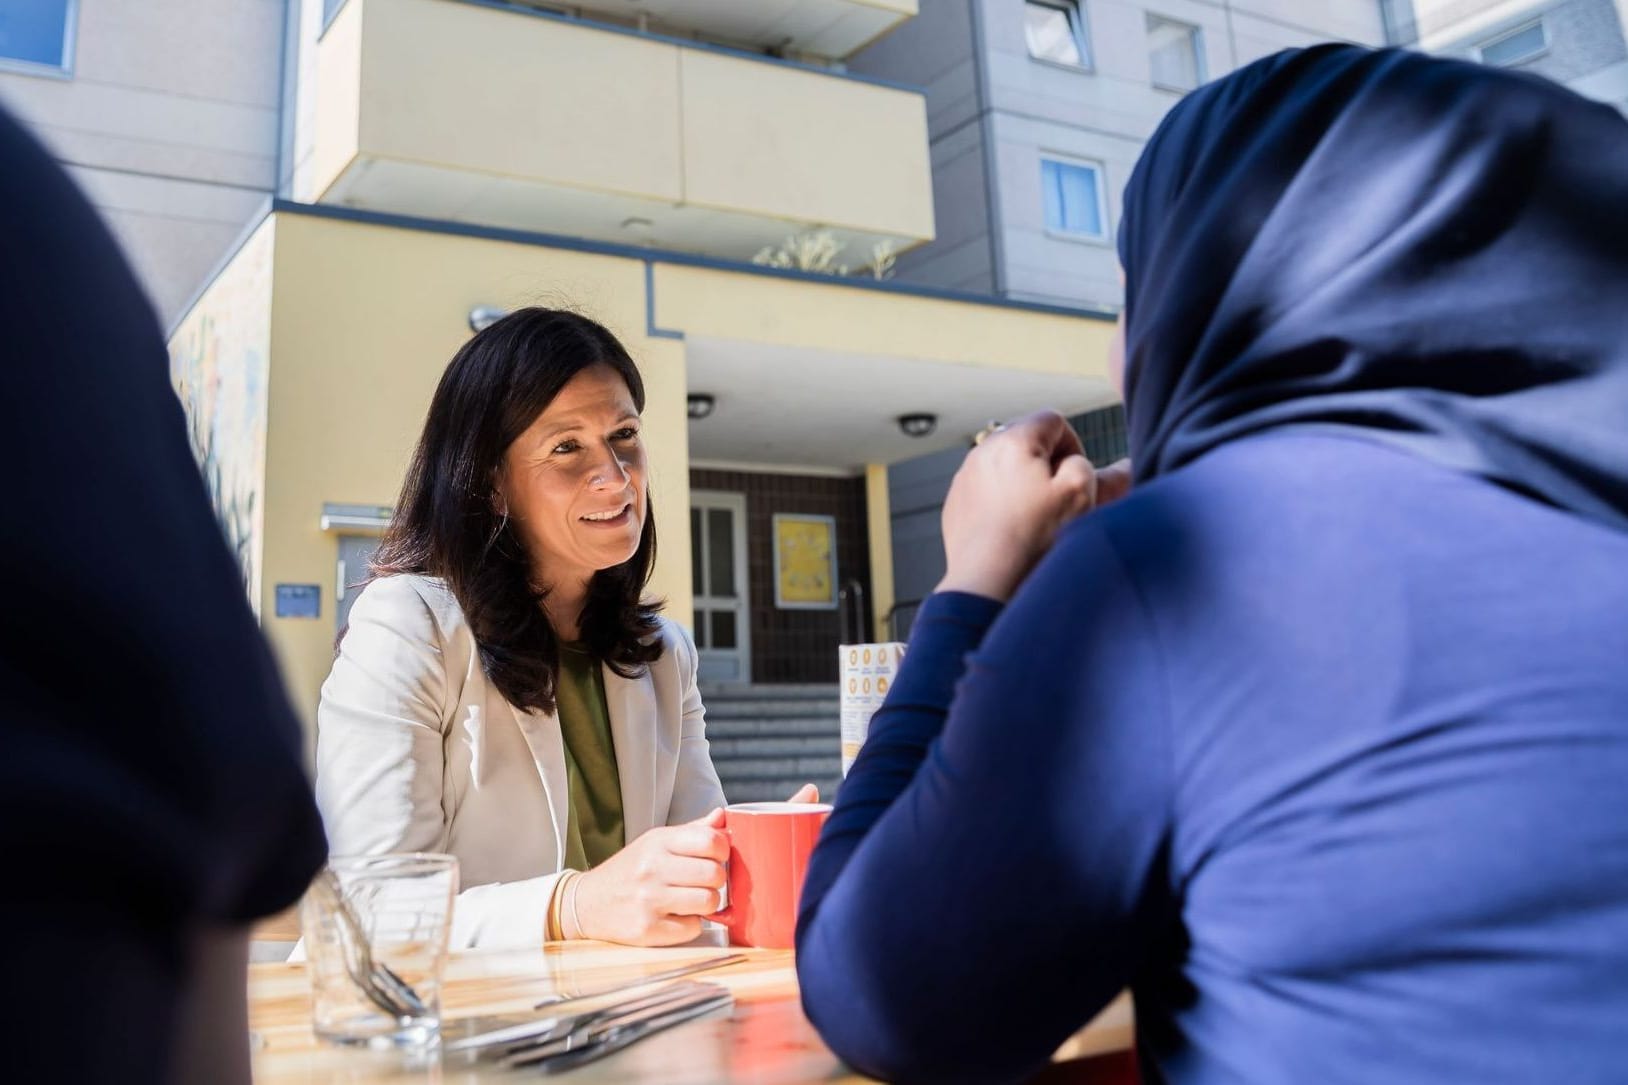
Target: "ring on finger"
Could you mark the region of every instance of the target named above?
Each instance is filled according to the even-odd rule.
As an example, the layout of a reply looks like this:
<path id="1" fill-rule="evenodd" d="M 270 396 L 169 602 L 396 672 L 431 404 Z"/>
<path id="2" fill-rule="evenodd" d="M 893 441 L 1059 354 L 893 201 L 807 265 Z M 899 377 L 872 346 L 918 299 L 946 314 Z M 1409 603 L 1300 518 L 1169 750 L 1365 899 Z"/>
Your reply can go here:
<path id="1" fill-rule="evenodd" d="M 975 448 L 980 445 L 991 436 L 1005 428 L 1004 423 L 996 420 L 991 420 L 972 437 L 972 444 Z"/>

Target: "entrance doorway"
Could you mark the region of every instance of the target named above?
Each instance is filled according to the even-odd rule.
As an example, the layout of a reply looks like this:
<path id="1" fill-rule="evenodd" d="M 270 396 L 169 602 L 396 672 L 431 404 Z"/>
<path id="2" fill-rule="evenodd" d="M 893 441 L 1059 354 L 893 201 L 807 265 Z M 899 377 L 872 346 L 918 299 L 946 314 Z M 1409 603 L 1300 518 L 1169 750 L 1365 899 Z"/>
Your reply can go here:
<path id="1" fill-rule="evenodd" d="M 691 491 L 692 572 L 695 619 L 695 637 L 699 653 L 699 677 L 704 681 L 750 682 L 750 642 L 746 547 L 746 503 L 744 494 L 709 491 Z"/>

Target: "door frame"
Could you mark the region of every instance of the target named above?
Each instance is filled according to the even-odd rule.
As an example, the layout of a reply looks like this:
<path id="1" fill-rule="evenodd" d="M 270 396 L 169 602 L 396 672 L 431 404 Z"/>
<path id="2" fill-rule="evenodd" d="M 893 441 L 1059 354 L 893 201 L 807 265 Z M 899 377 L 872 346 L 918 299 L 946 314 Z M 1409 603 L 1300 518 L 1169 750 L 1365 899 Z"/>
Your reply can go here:
<path id="1" fill-rule="evenodd" d="M 734 655 L 739 657 L 739 677 L 730 681 L 745 683 L 751 682 L 752 659 L 750 622 L 752 618 L 749 568 L 747 564 L 747 509 L 746 494 L 739 492 L 691 489 L 690 506 L 692 510 L 724 509 L 733 512 L 733 567 L 736 573 L 738 606 L 736 629 L 736 649 L 697 648 L 701 655 Z M 724 597 L 704 596 L 697 590 L 694 595 L 692 618 L 698 626 L 702 606 L 724 610 L 736 604 Z M 691 538 L 691 546 L 696 549 L 702 544 L 700 538 Z M 706 517 L 702 516 L 703 532 L 707 532 Z M 702 569 L 708 568 L 703 556 Z"/>

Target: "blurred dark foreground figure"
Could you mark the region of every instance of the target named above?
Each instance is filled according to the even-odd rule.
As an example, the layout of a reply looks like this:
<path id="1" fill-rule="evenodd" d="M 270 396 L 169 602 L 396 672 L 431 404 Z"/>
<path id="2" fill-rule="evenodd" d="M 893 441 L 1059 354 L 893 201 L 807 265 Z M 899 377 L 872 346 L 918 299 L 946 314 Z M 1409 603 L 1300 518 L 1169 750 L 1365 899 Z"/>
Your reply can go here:
<path id="1" fill-rule="evenodd" d="M 0 560 L 7 586 L 0 630 L 0 685 L 6 692 L 0 777 L 0 928 L 5 940 L 5 981 L 0 987 L 6 1080 L 74 1082 L 236 1082 L 248 1080 L 245 986 L 248 923 L 294 902 L 325 857 L 325 839 L 301 764 L 299 728 L 249 607 L 191 454 L 156 320 L 109 233 L 65 175 L 11 119 L 0 113 L 0 458 L 5 474 Z"/>
<path id="2" fill-rule="evenodd" d="M 1126 278 L 1124 381 L 1136 486 L 1109 505 L 1118 477 L 1092 471 L 1060 417 L 1031 416 L 971 452 L 944 506 L 948 575 L 920 612 L 905 665 L 842 790 L 808 872 L 797 960 L 808 1014 L 839 1055 L 882 1077 L 933 1082 L 1006 1080 L 1031 1071 L 1122 988 L 1134 989 L 1144 1076 L 1181 1083 L 1620 1082 L 1628 1071 L 1628 170 L 1628 123 L 1613 110 L 1531 77 L 1403 53 L 1327 46 L 1272 56 L 1187 96 L 1154 135 L 1127 187 L 1119 241 Z"/>

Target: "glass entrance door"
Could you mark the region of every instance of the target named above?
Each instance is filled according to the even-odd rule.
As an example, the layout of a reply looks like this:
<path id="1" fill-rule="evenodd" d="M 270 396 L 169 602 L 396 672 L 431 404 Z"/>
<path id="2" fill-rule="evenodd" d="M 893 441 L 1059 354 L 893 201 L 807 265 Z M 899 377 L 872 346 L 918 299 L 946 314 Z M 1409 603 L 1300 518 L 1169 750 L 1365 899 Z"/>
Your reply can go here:
<path id="1" fill-rule="evenodd" d="M 709 681 L 750 682 L 749 600 L 747 587 L 745 494 L 692 490 L 691 511 L 692 570 L 695 614 L 695 637 L 699 651 L 699 678 Z"/>

